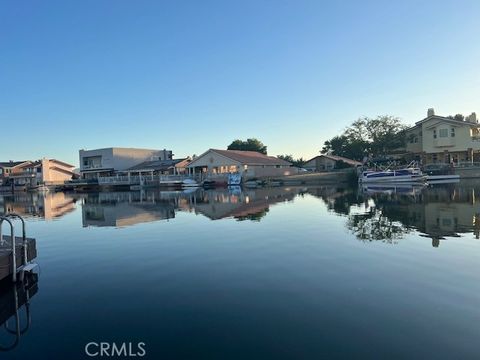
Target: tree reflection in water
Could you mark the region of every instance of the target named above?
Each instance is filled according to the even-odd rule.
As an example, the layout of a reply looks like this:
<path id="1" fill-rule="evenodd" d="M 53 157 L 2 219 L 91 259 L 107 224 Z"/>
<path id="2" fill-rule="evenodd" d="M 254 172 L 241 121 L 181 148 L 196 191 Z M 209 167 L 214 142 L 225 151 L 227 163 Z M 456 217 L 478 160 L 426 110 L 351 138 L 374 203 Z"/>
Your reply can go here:
<path id="1" fill-rule="evenodd" d="M 480 194 L 480 183 L 473 181 L 461 181 L 463 182 L 424 187 L 416 185 L 388 186 L 368 186 L 357 188 L 324 187 L 316 189 L 310 189 L 309 193 L 322 199 L 329 210 L 339 215 L 347 217 L 346 226 L 360 241 L 382 241 L 388 243 L 396 243 L 408 233 L 415 231 L 419 232 L 420 236 L 430 238 L 434 247 L 438 247 L 442 239 L 462 236 L 459 234 L 473 233 L 476 239 L 480 238 L 480 202 L 477 201 L 476 194 Z"/>

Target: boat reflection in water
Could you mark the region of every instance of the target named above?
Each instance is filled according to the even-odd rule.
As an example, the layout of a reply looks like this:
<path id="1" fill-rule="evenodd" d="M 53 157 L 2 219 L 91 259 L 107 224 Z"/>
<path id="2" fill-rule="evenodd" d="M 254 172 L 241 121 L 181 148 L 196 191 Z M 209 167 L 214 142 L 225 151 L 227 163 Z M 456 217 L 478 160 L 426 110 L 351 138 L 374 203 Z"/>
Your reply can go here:
<path id="1" fill-rule="evenodd" d="M 480 202 L 477 196 L 480 192 L 480 184 L 472 181 L 454 181 L 454 182 L 424 186 L 409 185 L 393 186 L 364 186 L 357 189 L 338 189 L 334 192 L 325 188 L 320 192 L 310 189 L 310 193 L 323 199 L 330 210 L 338 214 L 347 216 L 347 227 L 361 241 L 373 241 L 377 240 L 389 243 L 396 243 L 407 234 L 413 231 L 419 231 L 421 236 L 431 238 L 433 247 L 438 247 L 445 238 L 459 237 L 463 234 L 472 233 L 476 239 L 480 239 Z"/>
<path id="2" fill-rule="evenodd" d="M 0 352 L 7 352 L 17 347 L 21 340 L 21 337 L 27 333 L 31 324 L 30 303 L 33 297 L 38 291 L 38 274 L 30 274 L 21 282 L 12 283 L 8 280 L 0 281 L 0 325 L 2 329 L 0 337 Z"/>
<path id="3" fill-rule="evenodd" d="M 203 215 L 212 220 L 231 218 L 239 220 L 247 220 L 260 221 L 268 212 L 270 206 L 280 202 L 291 201 L 302 190 L 298 188 L 287 188 L 259 189 L 242 191 L 238 186 L 234 188 L 205 190 L 200 189 L 181 191 L 148 191 L 126 192 L 107 192 L 85 195 L 82 200 L 82 212 L 83 226 L 104 226 L 123 227 L 153 221 L 173 219 L 177 211 L 190 212 Z"/>

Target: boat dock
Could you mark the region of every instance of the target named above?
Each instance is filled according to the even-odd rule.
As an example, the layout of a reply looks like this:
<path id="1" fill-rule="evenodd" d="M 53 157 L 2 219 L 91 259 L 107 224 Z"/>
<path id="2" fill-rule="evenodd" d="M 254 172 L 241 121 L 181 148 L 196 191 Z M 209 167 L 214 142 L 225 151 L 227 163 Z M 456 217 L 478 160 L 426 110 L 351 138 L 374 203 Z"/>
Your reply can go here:
<path id="1" fill-rule="evenodd" d="M 15 283 L 18 280 L 23 281 L 25 273 L 31 273 L 39 266 L 31 261 L 37 257 L 36 241 L 35 239 L 26 237 L 25 222 L 22 217 L 16 214 L 11 213 L 0 217 L 0 281 L 10 276 Z M 15 236 L 15 224 L 21 221 L 22 229 L 22 236 Z M 2 229 L 5 224 L 9 225 L 10 235 L 3 235 Z"/>

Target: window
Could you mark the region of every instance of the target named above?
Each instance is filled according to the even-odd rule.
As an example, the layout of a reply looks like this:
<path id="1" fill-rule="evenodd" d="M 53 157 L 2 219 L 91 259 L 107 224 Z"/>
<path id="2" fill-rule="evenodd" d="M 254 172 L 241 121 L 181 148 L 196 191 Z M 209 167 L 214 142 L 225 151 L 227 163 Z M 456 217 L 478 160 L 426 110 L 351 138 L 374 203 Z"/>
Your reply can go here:
<path id="1" fill-rule="evenodd" d="M 436 130 L 433 130 L 433 138 L 436 139 L 437 137 L 437 135 Z"/>
<path id="2" fill-rule="evenodd" d="M 415 137 L 414 142 L 417 143 L 418 143 L 418 139 L 419 138 Z"/>
<path id="3" fill-rule="evenodd" d="M 455 137 L 455 128 L 452 127 L 451 130 L 451 137 Z"/>
<path id="4" fill-rule="evenodd" d="M 440 129 L 439 131 L 439 135 L 441 138 L 445 138 L 448 137 L 448 129 Z"/>
<path id="5" fill-rule="evenodd" d="M 432 157 L 433 162 L 436 162 L 437 160 L 437 154 L 433 154 Z"/>

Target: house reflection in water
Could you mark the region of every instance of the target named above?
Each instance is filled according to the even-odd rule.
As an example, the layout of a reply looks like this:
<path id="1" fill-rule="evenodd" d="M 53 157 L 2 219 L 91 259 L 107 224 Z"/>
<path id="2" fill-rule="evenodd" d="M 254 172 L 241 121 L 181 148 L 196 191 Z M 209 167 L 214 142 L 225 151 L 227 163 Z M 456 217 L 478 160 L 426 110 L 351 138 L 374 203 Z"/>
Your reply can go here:
<path id="1" fill-rule="evenodd" d="M 153 221 L 174 219 L 176 211 L 192 212 L 203 215 L 212 220 L 227 218 L 234 218 L 238 220 L 247 220 L 260 221 L 268 212 L 270 206 L 276 203 L 293 200 L 299 190 L 286 188 L 276 188 L 274 189 L 259 189 L 242 191 L 238 189 L 225 189 L 205 190 L 201 189 L 182 191 L 149 191 L 88 194 L 84 199 L 82 205 L 82 212 L 83 226 L 102 226 L 123 227 Z"/>
<path id="2" fill-rule="evenodd" d="M 225 190 L 221 191 L 217 190 L 203 191 L 198 194 L 193 205 L 195 212 L 203 215 L 213 220 L 228 218 L 233 218 L 239 220 L 247 220 L 260 221 L 268 212 L 271 205 L 282 202 L 293 200 L 299 191 L 297 188 L 269 188 L 271 189 L 239 190 Z"/>
<path id="3" fill-rule="evenodd" d="M 377 189 L 365 188 L 355 191 L 351 189 L 310 189 L 310 193 L 323 199 L 330 210 L 348 217 L 347 226 L 361 241 L 371 241 L 378 240 L 391 243 L 396 243 L 408 233 L 414 230 L 419 232 L 425 237 L 431 238 L 433 247 L 438 247 L 441 240 L 450 237 L 458 237 L 463 233 L 473 233 L 476 239 L 480 239 L 480 199 L 476 199 L 476 194 L 480 194 L 480 186 L 472 182 L 463 181 L 459 183 L 439 185 L 427 187 L 417 187 L 410 185 L 395 188 L 386 186 Z"/>
<path id="4" fill-rule="evenodd" d="M 473 233 L 476 239 L 480 239 L 480 203 L 476 198 L 475 193 L 480 194 L 480 187 L 477 187 L 465 185 L 461 186 L 457 184 L 448 186 L 435 187 L 422 192 L 421 196 L 417 200 L 410 203 L 399 205 L 397 212 L 400 213 L 400 218 L 407 216 L 408 220 L 416 229 L 432 239 L 432 245 L 436 247 L 439 246 L 439 242 L 446 237 L 458 237 L 463 233 Z M 385 206 L 385 213 L 388 217 L 392 210 Z M 403 217 L 401 212 L 404 212 Z"/>
<path id="5" fill-rule="evenodd" d="M 170 219 L 175 217 L 175 206 L 174 201 L 164 200 L 154 192 L 148 193 L 142 192 L 116 192 L 110 193 L 106 192 L 93 194 L 89 194 L 84 198 L 82 206 L 82 218 L 84 227 L 96 226 L 124 227 L 142 223 Z"/>
<path id="6" fill-rule="evenodd" d="M 19 192 L 11 195 L 0 196 L 0 214 L 4 214 L 13 212 L 25 217 L 40 217 L 46 220 L 52 220 L 61 217 L 75 209 L 75 199 L 63 193 L 55 193 L 49 192 L 45 193 L 39 192 Z"/>

